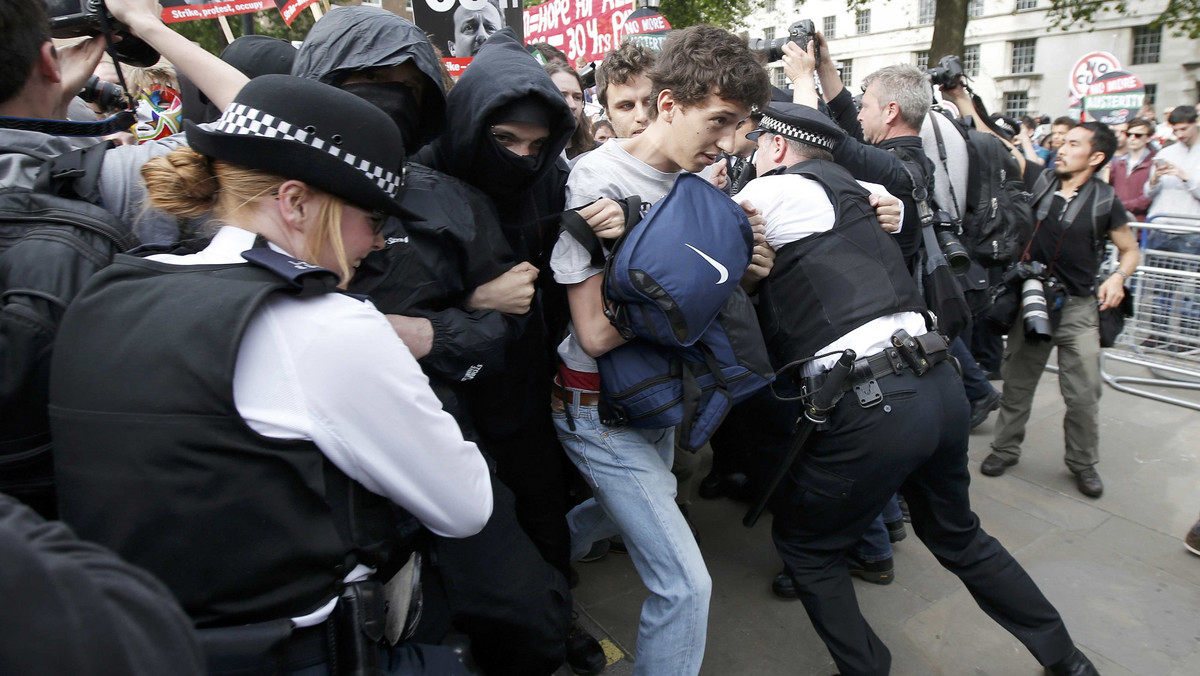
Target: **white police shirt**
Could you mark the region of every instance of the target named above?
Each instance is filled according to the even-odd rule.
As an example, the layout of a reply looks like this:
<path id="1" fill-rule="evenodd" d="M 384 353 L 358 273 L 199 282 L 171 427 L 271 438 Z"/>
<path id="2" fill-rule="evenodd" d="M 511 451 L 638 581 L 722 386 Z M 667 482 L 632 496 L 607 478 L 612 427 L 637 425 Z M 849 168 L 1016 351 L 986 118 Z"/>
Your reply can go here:
<path id="1" fill-rule="evenodd" d="M 474 444 L 465 440 L 455 420 L 443 409 L 415 359 L 381 313 L 370 302 L 335 293 L 301 299 L 277 294 L 266 301 L 249 323 L 239 349 L 234 375 L 234 397 L 237 410 L 255 432 L 274 438 L 311 440 L 343 473 L 409 511 L 430 531 L 446 537 L 467 537 L 480 531 L 492 513 L 492 490 L 488 465 Z M 256 234 L 233 226 L 223 226 L 205 250 L 186 256 L 154 255 L 151 260 L 180 265 L 245 263 L 240 253 L 253 247 Z M 336 597 L 322 609 L 294 621 L 299 626 L 311 626 L 326 620 L 336 603 Z M 373 571 L 360 565 L 347 576 L 347 582 L 364 578 Z"/>
<path id="2" fill-rule="evenodd" d="M 834 209 L 823 187 L 816 182 L 803 176 L 785 173 L 757 178 L 748 183 L 734 198 L 737 202 L 750 201 L 763 216 L 767 243 L 777 251 L 784 246 L 800 239 L 832 229 L 834 222 Z M 842 336 L 815 352 L 821 354 L 852 349 L 861 357 L 873 355 L 890 346 L 890 336 L 901 328 L 914 336 L 926 333 L 924 318 L 919 313 L 903 312 L 874 319 Z M 814 375 L 829 369 L 838 359 L 836 355 L 811 361 L 804 368 L 804 375 Z M 882 185 L 863 181 L 858 182 L 873 194 L 890 195 Z M 903 203 L 901 203 L 901 223 L 903 223 Z"/>

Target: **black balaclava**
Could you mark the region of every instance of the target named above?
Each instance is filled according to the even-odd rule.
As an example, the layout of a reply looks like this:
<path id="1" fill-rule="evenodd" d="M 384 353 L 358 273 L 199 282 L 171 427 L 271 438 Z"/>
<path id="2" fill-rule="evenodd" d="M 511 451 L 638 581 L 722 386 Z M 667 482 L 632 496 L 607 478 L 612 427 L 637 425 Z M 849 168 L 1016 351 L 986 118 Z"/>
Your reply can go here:
<path id="1" fill-rule="evenodd" d="M 342 85 L 340 88 L 367 101 L 388 114 L 400 130 L 407 148 L 415 148 L 420 141 L 422 135 L 421 131 L 422 117 L 417 97 L 409 85 L 398 82 L 364 82 Z"/>
<path id="2" fill-rule="evenodd" d="M 481 149 L 482 155 L 477 162 L 477 175 L 488 177 L 488 181 L 480 186 L 491 196 L 511 195 L 526 188 L 547 162 L 553 162 L 555 157 L 547 157 L 548 153 L 544 150 L 535 155 L 520 156 L 504 147 L 492 137 L 489 130 L 486 142 Z M 550 130 L 551 116 L 539 98 L 527 96 L 509 102 L 496 109 L 488 119 L 488 126 L 511 122 L 522 122 L 534 124 Z"/>

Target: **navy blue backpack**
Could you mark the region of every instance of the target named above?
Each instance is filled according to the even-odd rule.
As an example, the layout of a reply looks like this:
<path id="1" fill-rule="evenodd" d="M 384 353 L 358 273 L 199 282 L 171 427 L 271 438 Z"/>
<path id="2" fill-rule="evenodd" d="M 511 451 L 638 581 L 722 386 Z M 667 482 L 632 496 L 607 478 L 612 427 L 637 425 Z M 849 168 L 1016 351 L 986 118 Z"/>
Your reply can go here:
<path id="1" fill-rule="evenodd" d="M 752 254 L 753 235 L 743 209 L 722 192 L 698 176 L 683 173 L 667 196 L 654 205 L 641 220 L 629 225 L 606 259 L 597 238 L 575 211 L 564 214 L 563 227 L 591 252 L 595 265 L 603 260 L 606 316 L 629 342 L 597 358 L 602 385 L 601 417 L 606 424 L 655 429 L 680 426 L 677 444 L 686 450 L 697 451 L 715 431 L 733 405 L 772 382 L 774 374 L 751 301 L 738 284 Z"/>

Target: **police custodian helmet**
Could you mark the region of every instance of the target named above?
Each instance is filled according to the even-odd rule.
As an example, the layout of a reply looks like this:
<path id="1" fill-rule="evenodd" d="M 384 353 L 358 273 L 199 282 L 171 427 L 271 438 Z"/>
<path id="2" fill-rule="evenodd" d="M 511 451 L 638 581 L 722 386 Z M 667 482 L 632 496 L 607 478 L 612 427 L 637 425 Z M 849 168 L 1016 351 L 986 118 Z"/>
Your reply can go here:
<path id="1" fill-rule="evenodd" d="M 404 217 L 410 214 L 398 203 L 403 192 L 405 152 L 401 133 L 387 114 L 362 98 L 316 81 L 285 75 L 264 75 L 246 84 L 216 122 L 202 126 L 188 122 L 185 127 L 189 145 L 203 155 L 300 181 L 338 197 L 358 207 Z"/>

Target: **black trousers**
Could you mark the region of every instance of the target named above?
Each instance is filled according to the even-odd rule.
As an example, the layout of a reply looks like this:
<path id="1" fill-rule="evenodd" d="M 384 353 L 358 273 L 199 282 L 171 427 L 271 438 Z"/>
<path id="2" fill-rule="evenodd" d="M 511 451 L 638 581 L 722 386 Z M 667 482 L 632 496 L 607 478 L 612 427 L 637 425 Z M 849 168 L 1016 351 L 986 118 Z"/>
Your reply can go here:
<path id="1" fill-rule="evenodd" d="M 883 676 L 890 672 L 891 655 L 861 614 L 843 554 L 851 549 L 897 489 L 908 501 L 915 533 L 944 567 L 960 577 L 983 610 L 1025 645 L 1043 666 L 1067 658 L 1074 645 L 1060 616 L 1017 561 L 981 527 L 969 504 L 967 456 L 969 409 L 961 381 L 950 362 L 942 362 L 920 378 L 908 371 L 878 380 L 885 399 L 871 408 L 862 408 L 853 392 L 846 393 L 832 412 L 828 431 L 816 433 L 773 499 L 773 539 L 812 622 L 844 676 Z M 782 448 L 800 409 L 794 404 L 779 409 L 776 443 Z"/>

